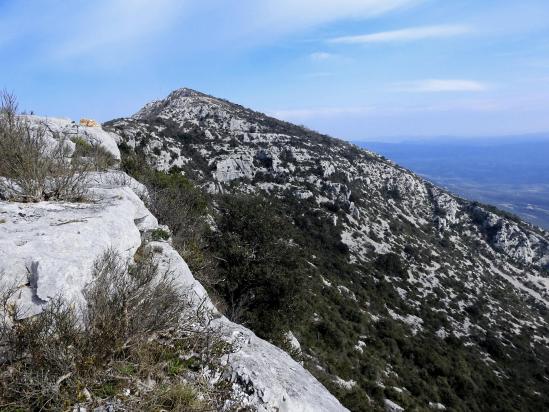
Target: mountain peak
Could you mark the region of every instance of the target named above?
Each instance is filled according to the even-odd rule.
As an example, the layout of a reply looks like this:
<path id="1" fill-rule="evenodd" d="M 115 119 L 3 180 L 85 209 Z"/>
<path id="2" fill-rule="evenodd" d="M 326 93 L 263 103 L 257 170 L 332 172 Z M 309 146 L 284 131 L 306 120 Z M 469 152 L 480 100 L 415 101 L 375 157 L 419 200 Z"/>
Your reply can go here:
<path id="1" fill-rule="evenodd" d="M 168 99 L 172 99 L 180 97 L 210 97 L 205 94 L 196 90 L 189 88 L 185 87 L 174 90 L 165 98 Z"/>
<path id="2" fill-rule="evenodd" d="M 183 129 L 196 128 L 206 129 L 213 133 L 220 133 L 224 134 L 228 131 L 238 134 L 249 134 L 249 138 L 253 138 L 252 134 L 259 132 L 273 134 L 308 135 L 312 138 L 317 138 L 319 134 L 274 118 L 224 99 L 215 97 L 189 88 L 181 88 L 171 92 L 167 97 L 149 103 L 130 118 L 134 121 L 140 121 L 162 123 L 169 123 Z"/>
<path id="3" fill-rule="evenodd" d="M 133 119 L 140 120 L 150 119 L 156 117 L 170 117 L 176 112 L 183 111 L 189 106 L 191 102 L 197 104 L 196 100 L 205 98 L 212 99 L 210 96 L 189 88 L 184 87 L 173 91 L 163 99 L 156 100 L 146 104 L 145 106 L 132 116 Z"/>

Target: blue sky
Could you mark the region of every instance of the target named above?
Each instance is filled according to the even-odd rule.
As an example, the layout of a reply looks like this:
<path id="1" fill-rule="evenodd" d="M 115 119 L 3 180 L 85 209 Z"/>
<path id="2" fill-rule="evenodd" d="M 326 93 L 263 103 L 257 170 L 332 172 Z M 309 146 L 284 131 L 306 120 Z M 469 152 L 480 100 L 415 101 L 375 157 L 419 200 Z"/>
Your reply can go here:
<path id="1" fill-rule="evenodd" d="M 48 116 L 89 117 L 103 121 L 132 114 L 147 102 L 180 87 L 190 87 L 349 140 L 375 140 L 414 136 L 477 136 L 528 133 L 549 131 L 549 0 L 177 0 L 12 1 L 0 0 L 0 86 L 18 94 L 21 108 Z"/>

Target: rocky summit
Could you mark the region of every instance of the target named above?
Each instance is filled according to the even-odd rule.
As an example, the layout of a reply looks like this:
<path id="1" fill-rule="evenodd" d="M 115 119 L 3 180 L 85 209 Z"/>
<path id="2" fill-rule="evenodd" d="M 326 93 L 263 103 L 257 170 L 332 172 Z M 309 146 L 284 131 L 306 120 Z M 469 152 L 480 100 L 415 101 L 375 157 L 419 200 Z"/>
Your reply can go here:
<path id="1" fill-rule="evenodd" d="M 294 231 L 287 243 L 297 245 L 307 262 L 301 285 L 305 317 L 286 326 L 292 354 L 350 410 L 431 410 L 482 411 L 549 410 L 549 311 L 549 233 L 500 210 L 453 195 L 387 159 L 353 145 L 189 89 L 179 89 L 164 99 L 149 103 L 132 116 L 107 122 L 103 127 L 117 136 L 123 156 L 140 155 L 153 169 L 185 176 L 210 200 L 213 212 L 222 209 L 218 199 L 245 196 L 264 199 L 274 206 L 262 208 L 265 220 L 277 214 L 289 221 Z M 298 276 L 297 272 L 288 271 L 286 276 Z"/>

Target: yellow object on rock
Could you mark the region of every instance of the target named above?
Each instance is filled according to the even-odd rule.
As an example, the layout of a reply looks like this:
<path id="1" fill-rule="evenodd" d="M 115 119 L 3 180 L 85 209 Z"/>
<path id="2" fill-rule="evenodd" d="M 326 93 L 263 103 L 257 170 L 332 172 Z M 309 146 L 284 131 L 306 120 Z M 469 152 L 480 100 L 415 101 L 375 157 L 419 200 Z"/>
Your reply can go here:
<path id="1" fill-rule="evenodd" d="M 79 123 L 80 123 L 81 126 L 90 127 L 100 127 L 100 124 L 97 122 L 95 120 L 82 118 Z"/>

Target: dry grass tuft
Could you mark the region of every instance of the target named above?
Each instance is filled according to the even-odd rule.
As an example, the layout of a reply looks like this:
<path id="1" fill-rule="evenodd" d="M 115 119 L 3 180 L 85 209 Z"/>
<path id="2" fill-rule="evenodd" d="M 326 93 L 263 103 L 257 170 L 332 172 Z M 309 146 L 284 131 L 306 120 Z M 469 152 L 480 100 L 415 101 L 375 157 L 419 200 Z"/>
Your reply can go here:
<path id="1" fill-rule="evenodd" d="M 193 411 L 220 410 L 231 395 L 229 383 L 222 379 L 212 380 L 212 375 L 221 376 L 225 373 L 222 358 L 232 350 L 211 326 L 211 315 L 191 305 L 185 294 L 176 287 L 169 273 L 160 273 L 151 253 L 145 252 L 137 263 L 128 266 L 114 251 L 108 251 L 97 261 L 93 270 L 94 279 L 85 292 L 87 304 L 83 312 L 59 298 L 50 301 L 41 314 L 25 320 L 17 320 L 17 309 L 10 305 L 10 298 L 17 288 L 0 287 L 0 409 L 9 411 L 24 410 L 38 411 L 71 410 L 76 407 L 90 408 L 111 406 L 116 410 L 148 411 L 153 410 Z"/>

